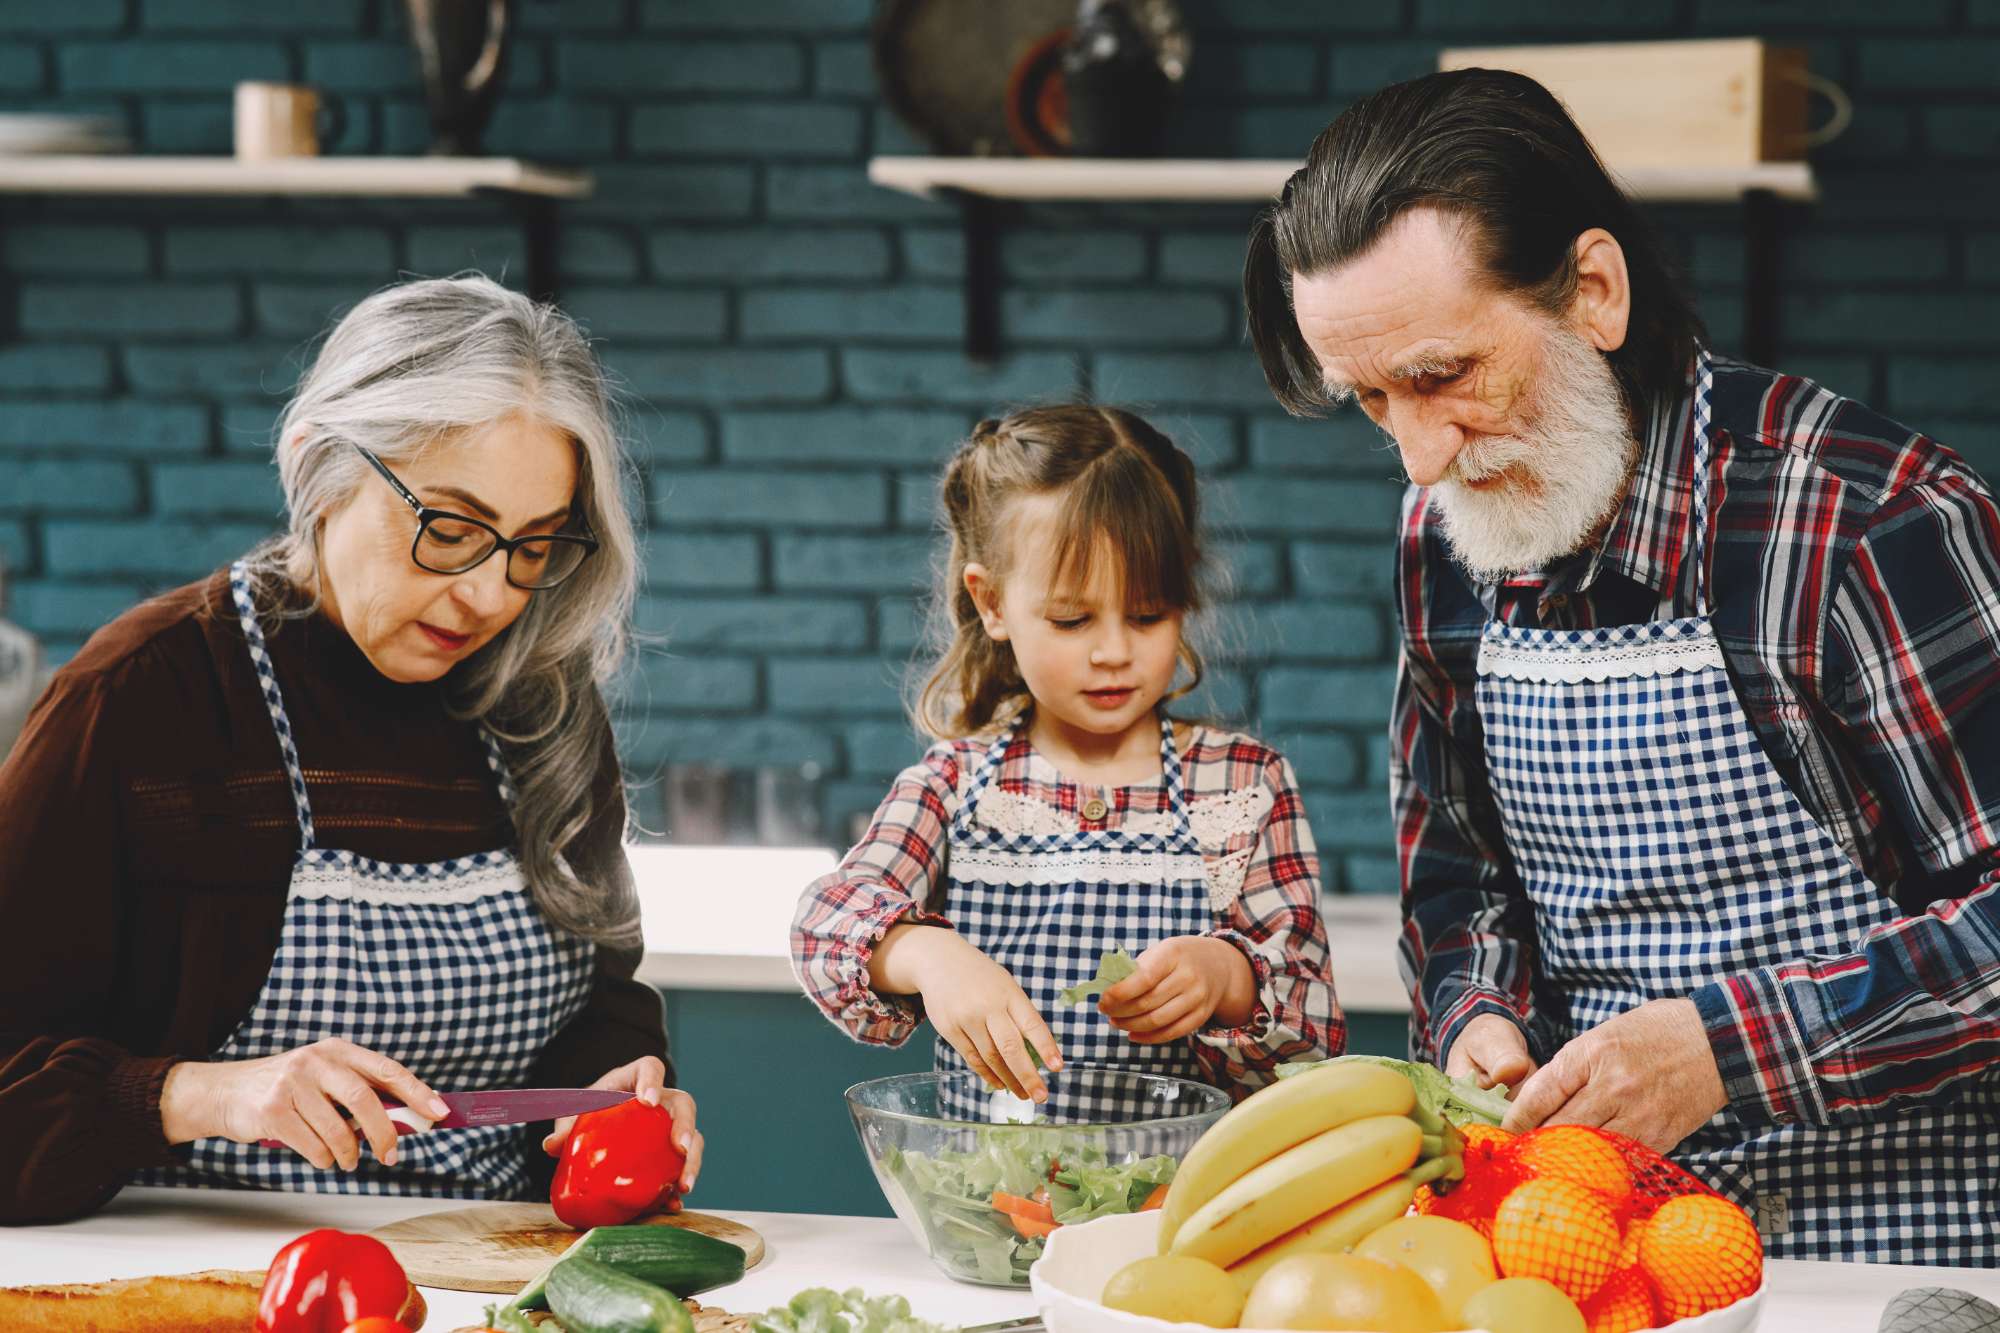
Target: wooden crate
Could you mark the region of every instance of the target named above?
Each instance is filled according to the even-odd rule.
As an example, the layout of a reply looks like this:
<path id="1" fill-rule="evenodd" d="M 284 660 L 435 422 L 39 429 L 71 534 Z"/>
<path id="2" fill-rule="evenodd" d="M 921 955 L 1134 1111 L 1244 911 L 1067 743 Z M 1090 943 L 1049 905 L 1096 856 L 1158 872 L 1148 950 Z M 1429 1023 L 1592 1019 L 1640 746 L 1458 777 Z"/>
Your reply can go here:
<path id="1" fill-rule="evenodd" d="M 1757 38 L 1448 49 L 1440 54 L 1439 69 L 1478 67 L 1506 69 L 1533 77 L 1563 100 L 1607 166 L 1615 171 L 1636 167 L 1725 167 L 1804 158 L 1806 114 L 1805 51 L 1771 46 Z"/>

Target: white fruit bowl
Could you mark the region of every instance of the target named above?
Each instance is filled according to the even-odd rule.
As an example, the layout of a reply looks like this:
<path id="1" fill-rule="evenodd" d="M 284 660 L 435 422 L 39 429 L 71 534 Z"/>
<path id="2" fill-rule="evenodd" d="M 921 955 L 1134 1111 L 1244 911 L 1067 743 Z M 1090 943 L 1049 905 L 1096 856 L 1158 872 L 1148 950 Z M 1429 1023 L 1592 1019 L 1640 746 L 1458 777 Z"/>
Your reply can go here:
<path id="1" fill-rule="evenodd" d="M 1157 1252 L 1159 1217 L 1156 1212 L 1106 1217 L 1090 1222 L 1061 1228 L 1050 1236 L 1043 1256 L 1030 1269 L 1030 1287 L 1040 1313 L 1050 1333 L 1216 1333 L 1202 1325 L 1176 1322 L 1111 1310 L 1098 1302 L 1108 1278 L 1127 1264 Z M 1666 1326 L 1665 1333 L 1750 1333 L 1760 1320 L 1766 1290 L 1762 1285 L 1756 1292 L 1725 1308 Z"/>

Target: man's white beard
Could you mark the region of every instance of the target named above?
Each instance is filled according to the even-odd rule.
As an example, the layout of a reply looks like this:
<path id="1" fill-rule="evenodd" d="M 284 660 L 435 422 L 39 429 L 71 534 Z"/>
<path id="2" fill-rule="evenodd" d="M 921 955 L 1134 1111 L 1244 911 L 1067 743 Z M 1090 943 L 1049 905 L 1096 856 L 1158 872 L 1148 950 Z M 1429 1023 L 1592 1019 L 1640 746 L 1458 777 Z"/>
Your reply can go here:
<path id="1" fill-rule="evenodd" d="M 1518 435 L 1481 437 L 1466 443 L 1432 490 L 1432 501 L 1454 556 L 1477 581 L 1491 583 L 1516 573 L 1537 570 L 1580 549 L 1604 525 L 1621 499 L 1639 454 L 1619 382 L 1602 354 L 1569 329 L 1558 327 L 1551 330 L 1531 394 L 1529 425 Z M 1509 472 L 1499 484 L 1476 490 L 1465 484 Z"/>

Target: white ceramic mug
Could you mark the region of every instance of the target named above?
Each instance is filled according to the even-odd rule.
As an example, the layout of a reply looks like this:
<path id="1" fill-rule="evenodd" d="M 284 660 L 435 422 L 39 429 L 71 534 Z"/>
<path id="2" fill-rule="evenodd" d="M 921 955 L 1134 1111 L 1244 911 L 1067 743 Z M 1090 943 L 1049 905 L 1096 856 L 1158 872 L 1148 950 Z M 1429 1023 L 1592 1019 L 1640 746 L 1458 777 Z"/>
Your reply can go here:
<path id="1" fill-rule="evenodd" d="M 338 103 L 309 86 L 262 82 L 241 82 L 235 87 L 234 130 L 235 155 L 240 159 L 255 160 L 319 155 L 322 139 L 337 139 L 345 120 Z"/>

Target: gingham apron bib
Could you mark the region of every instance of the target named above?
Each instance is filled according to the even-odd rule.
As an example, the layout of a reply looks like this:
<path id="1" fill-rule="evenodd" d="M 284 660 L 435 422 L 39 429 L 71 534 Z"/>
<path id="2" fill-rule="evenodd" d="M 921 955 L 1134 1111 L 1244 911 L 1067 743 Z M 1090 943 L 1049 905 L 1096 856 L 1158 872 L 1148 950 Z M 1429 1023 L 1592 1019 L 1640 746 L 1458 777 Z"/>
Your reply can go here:
<path id="1" fill-rule="evenodd" d="M 1106 1067 L 1204 1081 L 1188 1040 L 1154 1045 L 1133 1043 L 1098 1011 L 1096 1004 L 1062 1005 L 1057 993 L 1094 977 L 1102 954 L 1123 947 L 1135 958 L 1152 945 L 1173 936 L 1206 934 L 1214 927 L 1201 848 L 1192 827 L 1171 721 L 1161 722 L 1161 762 L 1172 827 L 1167 833 L 1078 828 L 1059 835 L 1012 834 L 979 822 L 978 811 L 1024 718 L 1015 720 L 989 747 L 950 826 L 944 910 L 961 936 L 1010 972 L 1048 1024 L 1060 1047 L 1066 1066 Z M 1143 1107 L 1122 1104 L 1103 1088 L 1077 1079 L 1068 1089 L 1058 1074 L 1039 1113 L 1058 1123 L 1132 1119 Z M 940 1037 L 935 1044 L 935 1067 L 942 1072 L 968 1069 L 956 1050 Z M 956 1107 L 957 1112 L 979 1118 L 978 1108 Z"/>
<path id="2" fill-rule="evenodd" d="M 428 864 L 388 863 L 317 845 L 304 775 L 242 564 L 232 567 L 232 594 L 290 779 L 301 836 L 273 967 L 248 1015 L 211 1059 L 220 1062 L 267 1057 L 334 1036 L 394 1058 L 440 1092 L 521 1086 L 548 1041 L 581 1010 L 591 986 L 595 946 L 551 927 L 534 905 L 514 853 L 506 848 Z M 481 1198 L 522 1198 L 528 1186 L 522 1126 L 501 1125 L 404 1135 L 395 1168 L 384 1168 L 365 1145 L 355 1171 L 318 1170 L 292 1150 L 208 1138 L 193 1142 L 187 1166 L 144 1172 L 134 1183 L 265 1188 L 310 1192 Z M 511 807 L 515 795 L 496 743 L 482 731 L 488 762 L 503 800 Z"/>
<path id="3" fill-rule="evenodd" d="M 1568 1013 L 1550 1018 L 1556 1040 L 1565 1040 L 1653 998 L 1686 996 L 1704 984 L 1753 968 L 1854 951 L 1868 931 L 1902 915 L 1788 790 L 1735 696 L 1711 621 L 1701 550 L 1707 537 L 1712 371 L 1704 354 L 1696 370 L 1692 544 L 1697 616 L 1575 631 L 1526 629 L 1488 621 L 1480 646 L 1477 693 L 1492 786 L 1515 867 L 1534 905 L 1541 973 Z M 1915 1108 L 1871 1123 L 1751 1127 L 1727 1109 L 1682 1143 L 1674 1158 L 1752 1212 L 1772 1256 L 1970 1265 L 1994 1264 L 2000 1127 L 1977 1106 L 1964 1109 Z M 1670 590 L 1660 615 L 1672 617 Z"/>

